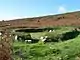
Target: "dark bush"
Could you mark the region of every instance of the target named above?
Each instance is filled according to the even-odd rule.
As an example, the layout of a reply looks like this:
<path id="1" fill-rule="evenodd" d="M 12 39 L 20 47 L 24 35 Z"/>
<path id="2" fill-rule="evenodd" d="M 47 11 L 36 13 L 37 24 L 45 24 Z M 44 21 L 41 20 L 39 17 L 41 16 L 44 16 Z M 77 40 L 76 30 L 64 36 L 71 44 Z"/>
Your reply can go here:
<path id="1" fill-rule="evenodd" d="M 48 33 L 45 35 L 48 36 L 48 37 L 45 42 L 56 42 L 63 41 L 75 38 L 76 37 L 79 35 L 79 31 L 74 30 L 72 31 L 60 34 Z"/>
<path id="2" fill-rule="evenodd" d="M 29 34 L 19 35 L 18 36 L 18 41 L 23 41 L 27 40 L 32 39 L 30 34 L 28 33 Z"/>
<path id="3" fill-rule="evenodd" d="M 16 30 L 16 32 L 43 32 L 44 30 L 44 28 L 39 28 L 37 29 L 33 28 L 31 29 L 26 29 Z"/>
<path id="4" fill-rule="evenodd" d="M 72 31 L 61 34 L 64 36 L 61 38 L 62 41 L 72 39 L 78 36 L 79 35 L 79 31 L 74 30 Z"/>
<path id="5" fill-rule="evenodd" d="M 40 39 L 32 39 L 32 43 L 37 43 L 39 40 Z"/>
<path id="6" fill-rule="evenodd" d="M 59 42 L 57 41 L 61 40 L 62 36 L 63 38 L 62 34 L 57 34 L 49 33 L 45 35 L 48 36 L 48 37 L 45 42 Z"/>

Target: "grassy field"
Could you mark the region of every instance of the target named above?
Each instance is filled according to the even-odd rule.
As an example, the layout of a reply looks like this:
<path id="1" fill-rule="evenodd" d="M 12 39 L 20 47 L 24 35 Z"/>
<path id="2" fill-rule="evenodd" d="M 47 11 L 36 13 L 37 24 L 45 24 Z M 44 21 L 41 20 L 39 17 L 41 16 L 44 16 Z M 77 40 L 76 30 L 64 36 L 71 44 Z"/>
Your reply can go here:
<path id="1" fill-rule="evenodd" d="M 73 27 L 66 27 L 62 28 L 62 26 L 60 30 L 56 30 L 52 29 L 55 31 L 50 32 L 46 31 L 42 32 L 30 33 L 32 38 L 37 38 L 38 40 L 41 36 L 45 36 L 47 34 L 59 34 L 71 31 Z"/>
<path id="2" fill-rule="evenodd" d="M 14 42 L 13 47 L 14 47 L 14 51 L 15 55 L 14 53 L 13 55 L 15 59 L 16 60 L 21 60 L 21 58 L 24 60 L 80 60 L 80 36 L 79 34 L 76 38 L 67 40 L 68 41 L 60 42 L 53 42 L 45 43 L 41 42 L 30 44 L 27 43 L 27 44 L 24 42 Z M 41 33 L 40 35 L 40 33 L 36 33 L 35 36 L 32 32 L 32 34 L 34 37 L 36 36 L 40 37 L 39 36 L 46 34 L 45 33 Z M 66 32 L 70 29 L 66 30 L 68 29 L 63 30 L 65 29 L 60 29 L 62 30 L 58 30 L 55 32 L 60 32 L 60 33 L 64 31 L 65 32 Z"/>

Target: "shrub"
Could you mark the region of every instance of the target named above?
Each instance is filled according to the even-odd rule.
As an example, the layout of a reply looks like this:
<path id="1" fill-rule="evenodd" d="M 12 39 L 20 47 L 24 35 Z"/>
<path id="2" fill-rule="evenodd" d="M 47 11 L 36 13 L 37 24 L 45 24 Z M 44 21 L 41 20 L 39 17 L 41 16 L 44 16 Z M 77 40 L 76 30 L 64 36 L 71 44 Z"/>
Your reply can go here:
<path id="1" fill-rule="evenodd" d="M 75 38 L 76 37 L 79 35 L 79 31 L 72 30 L 72 31 L 67 32 L 59 34 L 57 33 L 47 33 L 46 36 L 48 36 L 48 37 L 45 42 L 54 42 L 63 41 Z"/>
<path id="2" fill-rule="evenodd" d="M 23 41 L 28 39 L 32 39 L 30 34 L 29 33 L 27 34 L 18 35 L 18 39 L 19 41 L 22 40 Z"/>
<path id="3" fill-rule="evenodd" d="M 79 35 L 79 31 L 76 31 L 74 30 L 72 31 L 61 34 L 64 36 L 61 38 L 62 41 L 72 39 L 78 36 Z"/>
<path id="4" fill-rule="evenodd" d="M 48 37 L 45 42 L 59 42 L 57 41 L 61 40 L 62 36 L 62 34 L 59 34 L 55 33 L 57 34 L 51 33 L 47 33 L 46 36 L 48 36 Z"/>

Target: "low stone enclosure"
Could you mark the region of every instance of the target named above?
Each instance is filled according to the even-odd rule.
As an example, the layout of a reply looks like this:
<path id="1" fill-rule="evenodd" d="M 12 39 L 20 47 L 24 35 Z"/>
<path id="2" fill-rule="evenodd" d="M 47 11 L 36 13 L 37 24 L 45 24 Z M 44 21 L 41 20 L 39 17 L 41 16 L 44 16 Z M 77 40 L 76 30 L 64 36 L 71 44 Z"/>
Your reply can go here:
<path id="1" fill-rule="evenodd" d="M 67 40 L 72 39 L 76 37 L 80 34 L 80 29 L 76 28 L 73 29 L 73 30 L 60 34 L 55 35 L 57 34 L 47 34 L 43 37 L 42 35 L 42 37 L 45 38 L 46 35 L 47 37 L 45 40 L 45 42 L 58 42 L 60 40 L 64 41 Z M 42 39 L 38 38 L 40 39 L 35 39 L 31 37 L 30 32 L 32 32 L 36 33 L 36 30 L 38 32 L 42 32 L 46 30 L 50 30 L 47 32 L 52 32 L 54 30 L 50 28 L 48 29 L 27 29 L 29 30 L 24 29 L 15 31 L 20 33 L 18 34 L 15 34 L 15 39 L 13 40 L 21 41 L 22 42 L 26 42 L 24 41 L 28 42 L 29 41 L 30 42 L 31 40 L 31 43 L 35 43 L 39 41 L 40 40 Z M 25 35 L 26 34 L 20 34 L 22 32 L 29 32 L 29 33 Z M 55 30 L 54 31 L 55 33 Z M 43 39 L 43 40 L 44 40 L 45 39 Z"/>

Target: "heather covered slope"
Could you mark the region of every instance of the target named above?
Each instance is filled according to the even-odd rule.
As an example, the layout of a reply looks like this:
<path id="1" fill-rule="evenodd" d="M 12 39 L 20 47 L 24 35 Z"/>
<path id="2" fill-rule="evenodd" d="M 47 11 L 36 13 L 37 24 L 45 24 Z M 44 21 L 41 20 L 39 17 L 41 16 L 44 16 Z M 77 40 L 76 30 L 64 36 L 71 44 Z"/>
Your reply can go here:
<path id="1" fill-rule="evenodd" d="M 62 14 L 54 15 L 50 15 L 41 17 L 27 18 L 19 19 L 7 21 L 4 21 L 0 22 L 0 26 L 4 27 L 2 26 L 7 25 L 10 27 L 17 27 L 15 28 L 20 27 L 32 27 L 30 28 L 35 27 L 39 27 L 52 26 L 67 26 L 65 25 L 72 26 L 72 25 L 79 26 L 80 24 L 80 11 L 76 11 L 78 12 L 73 12 Z"/>

